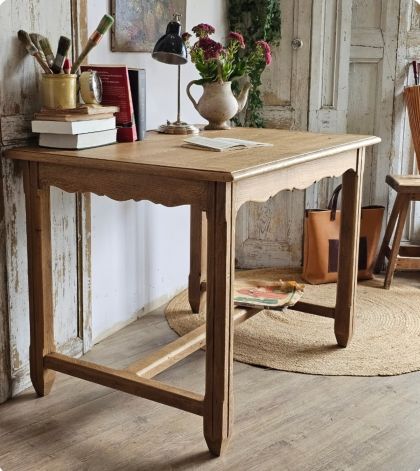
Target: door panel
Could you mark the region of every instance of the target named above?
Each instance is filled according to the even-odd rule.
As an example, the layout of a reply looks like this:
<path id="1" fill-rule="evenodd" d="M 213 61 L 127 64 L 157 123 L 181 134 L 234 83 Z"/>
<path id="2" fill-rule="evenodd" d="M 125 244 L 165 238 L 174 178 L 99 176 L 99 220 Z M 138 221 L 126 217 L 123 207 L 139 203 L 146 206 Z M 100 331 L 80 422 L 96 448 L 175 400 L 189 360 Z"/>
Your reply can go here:
<path id="1" fill-rule="evenodd" d="M 314 0 L 312 15 L 311 69 L 310 77 L 309 120 L 309 130 L 316 132 L 337 133 L 346 132 L 347 124 L 349 65 L 351 33 L 352 2 L 345 0 Z M 334 187 L 339 183 L 340 179 L 334 178 L 330 179 L 324 179 L 308 188 L 305 193 L 305 202 L 306 208 L 325 208 Z"/>
<path id="2" fill-rule="evenodd" d="M 399 142 L 393 130 L 393 123 L 401 119 L 393 115 L 395 83 L 400 81 L 395 71 L 400 9 L 400 0 L 313 0 L 313 2 L 281 2 L 283 33 L 281 45 L 275 52 L 275 65 L 264 74 L 265 115 L 267 126 L 293 129 L 307 129 L 317 132 L 374 134 L 382 138 L 381 144 L 368 149 L 363 189 L 363 204 L 388 204 L 389 192 L 384 180 L 391 167 L 407 168 L 414 159 L 395 156 L 403 151 L 407 154 L 408 145 L 407 138 L 402 138 L 398 149 L 391 143 Z M 237 241 L 239 265 L 244 267 L 263 266 L 298 266 L 301 260 L 303 208 L 325 207 L 334 188 L 341 179 L 324 179 L 304 191 L 278 195 L 266 204 L 250 204 L 240 209 Z M 407 44 L 411 44 L 413 57 L 420 52 L 419 15 L 413 8 L 413 0 L 401 0 L 401 11 L 405 14 Z M 311 37 L 305 40 L 303 49 L 295 51 L 288 47 L 293 37 L 305 35 L 312 24 Z M 400 51 L 401 69 L 407 66 L 406 51 Z M 412 225 L 412 234 L 420 234 L 420 222 Z M 310 65 L 305 50 L 306 45 L 310 51 Z M 276 73 L 281 74 L 281 83 L 275 79 Z M 401 114 L 398 94 L 395 101 Z M 414 212 L 413 221 L 420 220 Z M 406 127 L 400 135 L 407 135 Z M 309 92 L 307 84 L 310 77 Z M 291 243 L 287 237 L 294 238 Z"/>
<path id="3" fill-rule="evenodd" d="M 374 134 L 382 138 L 382 142 L 378 145 L 367 149 L 363 189 L 363 204 L 382 204 L 387 205 L 388 190 L 385 184 L 385 178 L 390 169 L 392 142 L 393 109 L 396 57 L 399 5 L 399 0 L 380 0 L 372 2 L 367 2 L 363 0 L 353 0 L 352 33 L 352 45 L 350 54 L 349 101 L 347 132 L 354 133 Z"/>
<path id="4" fill-rule="evenodd" d="M 264 118 L 267 127 L 285 129 L 307 129 L 307 123 L 311 10 L 312 0 L 281 0 L 280 5 L 282 16 L 282 38 L 279 46 L 273 50 L 273 62 L 264 72 L 262 79 L 262 94 L 264 102 Z M 299 266 L 301 259 L 301 242 L 303 227 L 304 191 L 281 192 L 266 203 L 247 203 L 239 209 L 236 230 L 236 258 L 237 266 L 245 268 L 276 266 Z M 291 44 L 294 37 L 303 40 L 303 48 L 293 49 Z"/>
<path id="5" fill-rule="evenodd" d="M 317 36 L 317 29 L 313 27 L 311 81 L 309 130 L 324 132 L 344 132 L 360 134 L 373 134 L 382 138 L 381 144 L 367 149 L 363 189 L 363 204 L 383 204 L 387 206 L 388 190 L 385 184 L 385 176 L 390 170 L 392 154 L 392 141 L 393 109 L 395 74 L 395 53 L 397 41 L 399 6 L 399 0 L 380 0 L 370 1 L 362 0 L 344 1 L 314 0 L 313 22 L 320 24 L 327 21 L 333 22 L 335 34 L 331 34 L 331 28 L 318 28 L 325 32 L 322 37 Z M 307 191 L 306 200 L 306 207 L 325 207 L 334 186 L 338 183 L 340 179 L 330 179 L 317 184 Z M 334 89 L 335 102 L 331 106 L 324 98 L 326 94 L 319 93 L 325 80 L 329 82 Z M 327 63 L 320 61 L 319 57 L 325 57 L 325 51 L 331 50 L 332 46 L 327 45 L 332 41 L 337 43 L 335 56 L 327 54 L 330 59 Z M 336 16 L 323 14 L 325 8 L 336 9 Z M 322 63 L 322 68 L 317 67 L 317 63 Z"/>
<path id="6" fill-rule="evenodd" d="M 40 108 L 39 67 L 31 57 L 25 53 L 16 36 L 19 29 L 46 34 L 54 46 L 61 34 L 72 38 L 72 16 L 82 0 L 34 0 L 29 8 L 26 0 L 6 0 L 0 6 L 0 42 L 2 49 L 0 60 L 0 138 L 1 150 L 14 146 L 34 143 L 30 129 L 30 121 L 34 112 Z M 7 285 L 7 309 L 0 314 L 7 317 L 10 358 L 9 373 L 13 381 L 8 387 L 8 393 L 16 394 L 29 385 L 29 315 L 27 269 L 25 203 L 21 167 L 17 163 L 5 160 L 1 162 L 5 221 Z M 78 236 L 76 196 L 54 188 L 51 193 L 52 223 L 52 256 L 54 283 L 55 334 L 59 350 L 74 355 L 80 355 L 83 351 L 83 342 L 80 336 L 78 294 Z M 44 13 L 50 10 L 53 3 L 54 19 Z M 6 398 L 1 395 L 0 402 Z"/>

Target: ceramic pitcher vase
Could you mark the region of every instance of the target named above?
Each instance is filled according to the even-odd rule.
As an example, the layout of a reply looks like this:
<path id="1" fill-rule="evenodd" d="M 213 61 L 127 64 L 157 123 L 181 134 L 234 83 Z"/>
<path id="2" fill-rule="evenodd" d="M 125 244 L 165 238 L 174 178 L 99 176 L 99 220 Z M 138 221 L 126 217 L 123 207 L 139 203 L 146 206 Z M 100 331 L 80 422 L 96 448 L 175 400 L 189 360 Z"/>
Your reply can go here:
<path id="1" fill-rule="evenodd" d="M 230 129 L 229 120 L 244 108 L 247 100 L 250 87 L 249 83 L 245 83 L 238 97 L 235 97 L 231 88 L 231 82 L 210 82 L 202 84 L 203 87 L 203 94 L 197 103 L 190 93 L 190 89 L 194 84 L 201 85 L 198 81 L 194 80 L 189 83 L 186 90 L 188 96 L 196 109 L 202 117 L 210 122 L 205 128 L 207 130 L 221 130 Z"/>

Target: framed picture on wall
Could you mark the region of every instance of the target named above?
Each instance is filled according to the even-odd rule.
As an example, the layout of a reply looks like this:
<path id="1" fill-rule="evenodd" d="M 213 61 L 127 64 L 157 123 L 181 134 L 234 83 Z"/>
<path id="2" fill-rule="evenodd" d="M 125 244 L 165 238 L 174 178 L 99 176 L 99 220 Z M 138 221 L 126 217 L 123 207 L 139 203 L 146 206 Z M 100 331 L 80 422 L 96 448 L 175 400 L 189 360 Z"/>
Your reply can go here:
<path id="1" fill-rule="evenodd" d="M 114 52 L 152 52 L 154 46 L 159 37 L 165 33 L 167 24 L 173 17 L 173 13 L 180 13 L 183 26 L 183 30 L 185 30 L 186 0 L 111 0 L 112 15 L 114 16 L 115 20 L 111 33 L 111 50 Z"/>

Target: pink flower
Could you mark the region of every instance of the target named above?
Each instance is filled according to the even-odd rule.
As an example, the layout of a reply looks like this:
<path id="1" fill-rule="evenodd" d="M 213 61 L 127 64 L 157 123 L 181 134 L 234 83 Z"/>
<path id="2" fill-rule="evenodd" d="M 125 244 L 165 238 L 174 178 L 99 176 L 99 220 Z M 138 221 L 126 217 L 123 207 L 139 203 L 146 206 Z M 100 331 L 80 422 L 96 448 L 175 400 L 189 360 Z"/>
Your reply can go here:
<path id="1" fill-rule="evenodd" d="M 203 50 L 205 60 L 218 59 L 220 54 L 223 50 L 223 45 L 215 41 L 208 37 L 203 37 L 198 40 L 197 46 Z"/>
<path id="2" fill-rule="evenodd" d="M 236 42 L 239 44 L 240 48 L 245 48 L 245 42 L 242 34 L 235 32 L 230 32 L 228 35 L 228 39 L 232 41 L 232 42 Z"/>
<path id="3" fill-rule="evenodd" d="M 190 33 L 186 32 L 185 31 L 182 35 L 182 39 L 184 42 L 188 42 L 189 40 L 192 36 Z"/>
<path id="4" fill-rule="evenodd" d="M 256 42 L 256 45 L 259 50 L 260 48 L 267 66 L 270 64 L 272 60 L 271 49 L 269 45 L 266 41 L 260 40 Z"/>
<path id="5" fill-rule="evenodd" d="M 215 32 L 215 28 L 209 24 L 201 23 L 192 28 L 192 30 L 198 38 L 203 38 L 208 36 L 214 33 Z"/>

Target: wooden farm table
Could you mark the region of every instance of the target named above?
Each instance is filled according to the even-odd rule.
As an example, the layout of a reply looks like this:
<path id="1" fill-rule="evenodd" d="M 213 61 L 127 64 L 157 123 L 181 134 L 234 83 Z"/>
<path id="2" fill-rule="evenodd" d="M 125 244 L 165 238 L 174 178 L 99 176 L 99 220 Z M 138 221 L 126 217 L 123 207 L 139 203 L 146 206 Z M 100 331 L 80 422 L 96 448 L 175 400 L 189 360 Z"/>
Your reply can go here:
<path id="1" fill-rule="evenodd" d="M 221 455 L 232 433 L 233 416 L 232 409 L 232 350 L 234 325 L 254 315 L 258 310 L 233 309 L 232 286 L 234 278 L 234 243 L 235 219 L 239 206 L 248 201 L 264 201 L 281 190 L 304 189 L 321 178 L 343 175 L 342 221 L 336 306 L 332 308 L 300 302 L 294 309 L 334 319 L 335 336 L 339 345 L 345 348 L 352 336 L 357 268 L 361 189 L 365 148 L 381 140 L 371 136 L 317 134 L 264 129 L 242 129 L 204 134 L 210 136 L 229 136 L 271 143 L 271 147 L 221 153 L 181 148 L 183 137 L 150 133 L 145 141 L 78 151 L 52 150 L 34 147 L 12 149 L 4 157 L 22 161 L 26 197 L 30 306 L 30 362 L 32 383 L 40 397 L 50 392 L 57 371 L 136 395 L 203 416 L 205 438 L 211 453 Z M 117 200 L 147 200 L 167 206 L 191 205 L 191 266 L 189 282 L 189 297 L 193 312 L 198 310 L 201 290 L 206 287 L 207 311 L 206 326 L 201 327 L 121 371 L 56 353 L 53 330 L 50 206 L 50 186 L 70 192 L 90 192 Z M 205 396 L 153 380 L 154 376 L 198 349 L 206 344 Z M 207 274 L 205 284 L 201 274 L 202 214 L 206 214 Z"/>

